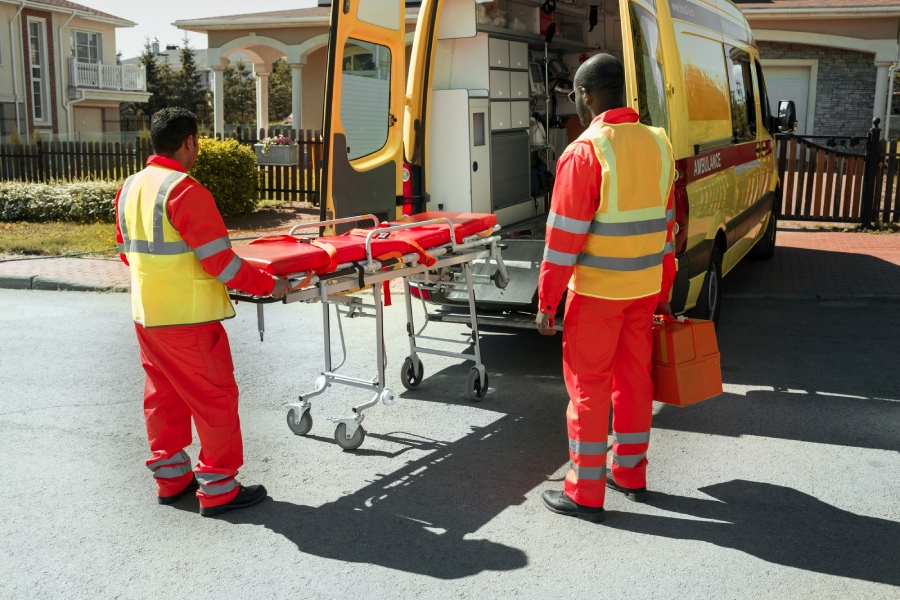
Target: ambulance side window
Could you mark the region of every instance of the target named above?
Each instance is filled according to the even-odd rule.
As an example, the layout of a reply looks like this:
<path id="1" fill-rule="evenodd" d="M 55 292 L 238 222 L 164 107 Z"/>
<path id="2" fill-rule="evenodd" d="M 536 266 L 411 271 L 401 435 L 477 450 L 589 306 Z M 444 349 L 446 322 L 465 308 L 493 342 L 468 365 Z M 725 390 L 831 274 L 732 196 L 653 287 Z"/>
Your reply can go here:
<path id="1" fill-rule="evenodd" d="M 666 86 L 658 23 L 655 16 L 634 3 L 630 3 L 631 31 L 635 56 L 635 70 L 637 83 L 638 109 L 640 120 L 644 124 L 662 128 L 669 134 L 669 123 L 667 107 Z"/>
<path id="2" fill-rule="evenodd" d="M 759 93 L 759 97 L 761 121 L 766 131 L 770 130 L 772 117 L 772 108 L 769 102 L 768 96 L 762 69 L 758 61 L 754 60 L 755 74 L 755 81 Z"/>
<path id="3" fill-rule="evenodd" d="M 754 103 L 753 80 L 749 55 L 746 51 L 725 45 L 726 61 L 730 91 L 730 98 L 733 134 L 736 142 L 754 140 L 756 136 L 756 112 Z"/>
<path id="4" fill-rule="evenodd" d="M 388 138 L 390 95 L 391 52 L 386 46 L 350 38 L 345 45 L 342 63 L 340 112 L 342 125 L 346 135 L 349 159 L 353 160 L 373 153 L 383 148 Z"/>

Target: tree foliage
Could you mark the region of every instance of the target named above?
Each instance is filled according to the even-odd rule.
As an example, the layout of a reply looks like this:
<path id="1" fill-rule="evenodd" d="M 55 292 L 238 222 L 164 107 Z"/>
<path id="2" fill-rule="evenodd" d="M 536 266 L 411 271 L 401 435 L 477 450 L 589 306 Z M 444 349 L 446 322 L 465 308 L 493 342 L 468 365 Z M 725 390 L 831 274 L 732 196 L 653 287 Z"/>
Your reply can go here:
<path id="1" fill-rule="evenodd" d="M 147 38 L 142 52 L 139 58 L 145 69 L 147 91 L 152 95 L 147 103 L 131 103 L 122 105 L 121 111 L 122 115 L 143 115 L 150 116 L 161 109 L 169 107 L 181 107 L 196 113 L 199 105 L 208 105 L 208 95 L 200 85 L 201 76 L 197 66 L 194 50 L 189 45 L 186 36 L 179 56 L 183 67 L 178 71 L 174 71 L 168 61 L 163 59 L 154 52 L 152 42 Z"/>
<path id="2" fill-rule="evenodd" d="M 282 121 L 290 115 L 292 110 L 292 99 L 291 88 L 292 84 L 291 69 L 287 62 L 281 58 L 273 62 L 271 73 L 269 77 L 269 116 L 270 122 L 275 123 Z M 297 115 L 294 121 L 295 124 L 299 122 L 299 115 Z"/>
<path id="3" fill-rule="evenodd" d="M 255 120 L 256 104 L 256 88 L 255 77 L 249 65 L 241 60 L 228 65 L 224 72 L 224 117 L 226 123 L 233 124 L 248 123 Z"/>

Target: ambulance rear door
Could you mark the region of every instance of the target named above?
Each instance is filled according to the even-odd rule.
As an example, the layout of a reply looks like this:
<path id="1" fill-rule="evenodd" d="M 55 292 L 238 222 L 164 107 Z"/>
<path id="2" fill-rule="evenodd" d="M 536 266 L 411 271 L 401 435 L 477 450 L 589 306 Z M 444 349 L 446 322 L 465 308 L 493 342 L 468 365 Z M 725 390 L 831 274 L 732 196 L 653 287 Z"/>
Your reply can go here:
<path id="1" fill-rule="evenodd" d="M 402 197 L 403 136 L 402 125 L 405 79 L 405 6 L 404 0 L 335 0 L 332 5 L 324 101 L 324 141 L 321 186 L 321 219 L 341 218 L 371 213 L 382 219 L 395 219 L 398 196 Z"/>

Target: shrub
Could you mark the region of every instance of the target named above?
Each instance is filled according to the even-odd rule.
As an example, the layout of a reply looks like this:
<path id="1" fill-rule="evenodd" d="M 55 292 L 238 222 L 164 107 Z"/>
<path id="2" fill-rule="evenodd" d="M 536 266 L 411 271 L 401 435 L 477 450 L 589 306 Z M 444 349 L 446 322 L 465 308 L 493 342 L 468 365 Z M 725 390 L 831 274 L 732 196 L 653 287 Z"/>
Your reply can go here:
<path id="1" fill-rule="evenodd" d="M 0 221 L 28 221 L 32 222 L 61 221 L 84 223 L 104 222 L 111 223 L 115 221 L 115 196 L 123 182 L 85 180 L 69 182 L 39 183 L 8 181 L 0 181 Z"/>
<path id="2" fill-rule="evenodd" d="M 219 140 L 208 138 L 200 138 L 200 152 L 196 162 L 189 173 L 210 190 L 215 198 L 218 208 L 224 217 L 236 216 L 248 213 L 255 209 L 259 201 L 259 175 L 255 152 L 247 146 L 243 146 L 233 139 Z"/>

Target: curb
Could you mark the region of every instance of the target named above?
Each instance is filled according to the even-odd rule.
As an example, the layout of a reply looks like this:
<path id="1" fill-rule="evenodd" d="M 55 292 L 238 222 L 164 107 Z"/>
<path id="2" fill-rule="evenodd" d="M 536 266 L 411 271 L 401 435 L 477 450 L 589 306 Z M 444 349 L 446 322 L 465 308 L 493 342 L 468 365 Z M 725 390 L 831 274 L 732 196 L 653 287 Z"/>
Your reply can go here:
<path id="1" fill-rule="evenodd" d="M 0 289 L 36 290 L 47 291 L 103 292 L 110 292 L 117 293 L 130 292 L 130 286 L 115 285 L 111 286 L 85 282 L 52 276 L 32 275 L 0 275 Z"/>
<path id="2" fill-rule="evenodd" d="M 832 301 L 886 300 L 895 301 L 900 301 L 900 294 L 823 294 L 783 293 L 772 292 L 768 293 L 722 293 L 723 299 L 748 299 L 752 300 L 761 299 L 775 300 Z"/>

